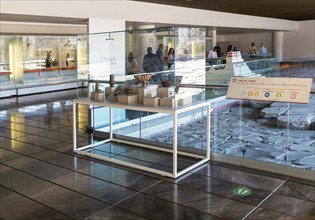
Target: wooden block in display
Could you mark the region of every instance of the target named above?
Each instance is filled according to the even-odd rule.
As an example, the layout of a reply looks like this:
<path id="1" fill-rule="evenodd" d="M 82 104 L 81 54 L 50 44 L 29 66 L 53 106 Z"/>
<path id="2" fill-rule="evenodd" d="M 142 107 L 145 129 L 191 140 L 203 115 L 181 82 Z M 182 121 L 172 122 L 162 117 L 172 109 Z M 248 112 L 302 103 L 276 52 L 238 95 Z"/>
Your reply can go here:
<path id="1" fill-rule="evenodd" d="M 192 98 L 190 95 L 189 97 L 181 98 L 178 100 L 178 105 L 182 106 L 185 105 L 193 103 L 192 102 Z"/>
<path id="2" fill-rule="evenodd" d="M 104 98 L 104 92 L 91 92 L 91 100 L 98 101 L 104 101 L 105 96 Z"/>
<path id="3" fill-rule="evenodd" d="M 164 97 L 170 97 L 175 95 L 175 87 L 173 86 L 169 87 L 158 87 L 157 90 L 157 97 L 163 98 Z"/>
<path id="4" fill-rule="evenodd" d="M 118 102 L 122 104 L 133 104 L 138 103 L 138 97 L 140 96 L 136 95 L 118 95 Z"/>
<path id="5" fill-rule="evenodd" d="M 145 97 L 149 97 L 151 94 L 151 97 L 155 97 L 157 92 L 158 85 L 148 85 L 144 88 L 142 87 L 138 89 L 139 101 L 140 104 L 143 104 L 143 100 Z"/>
<path id="6" fill-rule="evenodd" d="M 160 106 L 167 107 L 175 107 L 177 104 L 176 100 L 174 99 L 176 98 L 172 98 L 164 97 L 165 98 L 160 98 Z"/>
<path id="7" fill-rule="evenodd" d="M 150 106 L 154 106 L 152 107 L 159 106 L 160 100 L 160 98 L 158 97 L 154 98 L 148 97 L 144 97 L 143 100 L 143 105 Z"/>
<path id="8" fill-rule="evenodd" d="M 107 97 L 114 91 L 115 87 L 106 87 L 105 90 L 105 97 Z"/>

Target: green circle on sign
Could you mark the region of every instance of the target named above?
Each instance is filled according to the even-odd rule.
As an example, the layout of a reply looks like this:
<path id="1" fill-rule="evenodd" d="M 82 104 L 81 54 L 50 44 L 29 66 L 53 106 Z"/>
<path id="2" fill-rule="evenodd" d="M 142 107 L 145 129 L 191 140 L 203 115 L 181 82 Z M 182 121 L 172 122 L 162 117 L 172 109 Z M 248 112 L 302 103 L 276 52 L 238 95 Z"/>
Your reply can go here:
<path id="1" fill-rule="evenodd" d="M 251 195 L 252 191 L 249 189 L 245 187 L 237 187 L 239 188 L 234 188 L 233 191 L 234 194 L 238 196 L 247 196 Z"/>

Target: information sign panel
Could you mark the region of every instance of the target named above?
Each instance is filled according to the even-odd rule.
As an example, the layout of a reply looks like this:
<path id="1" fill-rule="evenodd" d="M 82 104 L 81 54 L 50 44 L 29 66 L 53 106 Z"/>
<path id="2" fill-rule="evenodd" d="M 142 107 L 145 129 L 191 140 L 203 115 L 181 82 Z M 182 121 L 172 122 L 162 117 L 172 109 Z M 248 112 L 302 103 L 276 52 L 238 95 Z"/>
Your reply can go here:
<path id="1" fill-rule="evenodd" d="M 226 98 L 233 99 L 251 100 L 270 101 L 280 102 L 299 103 L 303 103 L 307 104 L 309 101 L 310 92 L 312 83 L 312 78 L 265 78 L 243 77 L 232 77 L 229 85 L 227 93 Z"/>

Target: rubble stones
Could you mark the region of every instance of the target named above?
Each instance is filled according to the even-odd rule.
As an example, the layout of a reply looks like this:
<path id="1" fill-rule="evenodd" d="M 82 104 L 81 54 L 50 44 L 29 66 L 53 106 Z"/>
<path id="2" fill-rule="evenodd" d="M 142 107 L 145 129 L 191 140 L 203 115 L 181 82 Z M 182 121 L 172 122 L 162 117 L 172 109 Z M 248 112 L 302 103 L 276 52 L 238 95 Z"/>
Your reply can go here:
<path id="1" fill-rule="evenodd" d="M 258 108 L 253 109 L 243 105 L 244 106 L 233 106 L 228 109 L 223 110 L 219 112 L 215 112 L 211 114 L 211 151 L 231 155 L 250 158 L 299 168 L 315 170 L 314 162 L 315 146 L 315 135 L 313 130 L 297 130 L 278 127 L 276 123 L 277 119 L 273 118 L 258 118 L 261 110 Z M 204 150 L 206 145 L 204 137 L 206 125 L 205 118 L 197 123 L 193 119 L 188 123 L 180 125 L 177 131 L 182 133 L 178 139 L 179 145 L 183 145 Z M 155 133 L 150 139 L 157 138 L 161 143 L 164 138 L 168 137 L 169 144 L 173 142 L 169 136 L 173 129 L 165 130 L 163 132 Z M 281 107 L 276 103 L 277 108 Z"/>

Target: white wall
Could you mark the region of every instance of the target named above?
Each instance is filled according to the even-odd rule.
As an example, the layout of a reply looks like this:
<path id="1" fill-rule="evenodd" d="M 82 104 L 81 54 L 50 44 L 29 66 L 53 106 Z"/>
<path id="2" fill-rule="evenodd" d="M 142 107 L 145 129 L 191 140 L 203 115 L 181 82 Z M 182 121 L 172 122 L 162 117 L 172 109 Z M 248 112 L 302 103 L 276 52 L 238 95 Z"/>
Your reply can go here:
<path id="1" fill-rule="evenodd" d="M 6 22 L 2 21 L 1 23 L 0 21 L 0 26 L 1 34 L 34 34 L 46 34 L 61 35 L 59 34 L 66 35 L 73 35 L 85 33 L 87 32 L 87 26 L 85 25 L 60 24 L 41 23 L 27 22 Z"/>
<path id="2" fill-rule="evenodd" d="M 311 20 L 309 21 L 304 21 L 298 22 L 298 29 L 297 31 L 289 32 L 284 32 L 283 37 L 283 60 L 285 61 L 300 60 L 300 59 L 307 60 L 315 60 L 315 20 Z"/>
<path id="3" fill-rule="evenodd" d="M 119 0 L 106 0 L 98 1 L 94 0 L 86 1 L 78 1 L 72 0 L 56 1 L 52 4 L 51 0 L 32 1 L 0 0 L 0 7 L 1 13 L 34 15 L 77 18 L 88 18 L 92 17 L 97 18 L 120 19 L 128 21 L 154 23 L 159 23 L 179 25 L 190 25 L 222 27 L 236 27 L 275 30 L 296 30 L 297 24 L 295 21 L 267 18 L 229 13 L 172 6 L 142 2 Z"/>

